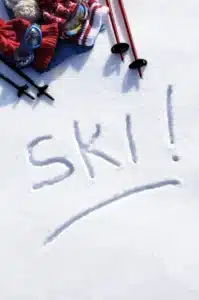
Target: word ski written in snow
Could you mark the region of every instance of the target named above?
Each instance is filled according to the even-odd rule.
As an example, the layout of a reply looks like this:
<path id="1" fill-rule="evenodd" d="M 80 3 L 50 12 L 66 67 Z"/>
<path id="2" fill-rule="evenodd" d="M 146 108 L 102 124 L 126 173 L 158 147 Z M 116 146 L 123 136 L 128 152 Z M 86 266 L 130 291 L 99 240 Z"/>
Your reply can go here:
<path id="1" fill-rule="evenodd" d="M 95 178 L 95 172 L 92 164 L 90 160 L 90 155 L 93 155 L 99 158 L 116 167 L 120 167 L 122 164 L 120 161 L 108 154 L 100 150 L 91 148 L 95 141 L 100 137 L 101 131 L 101 125 L 96 123 L 96 129 L 90 138 L 89 142 L 85 143 L 82 138 L 79 123 L 76 121 L 74 121 L 74 133 L 75 139 L 77 144 L 83 161 L 90 178 Z M 52 135 L 44 135 L 36 138 L 27 145 L 29 155 L 29 159 L 32 165 L 41 167 L 46 166 L 51 164 L 60 163 L 66 167 L 66 171 L 63 173 L 50 179 L 47 179 L 37 183 L 33 184 L 33 189 L 39 189 L 46 185 L 52 185 L 59 182 L 64 180 L 73 174 L 75 170 L 73 163 L 66 157 L 58 157 L 50 158 L 41 161 L 34 158 L 33 151 L 34 147 L 40 144 L 41 142 L 49 140 L 53 138 Z M 127 114 L 125 119 L 126 125 L 126 135 L 131 156 L 134 163 L 138 163 L 138 158 L 136 146 L 132 131 L 131 116 Z"/>
<path id="2" fill-rule="evenodd" d="M 93 155 L 102 159 L 112 165 L 119 168 L 122 164 L 121 162 L 110 155 L 100 150 L 96 149 L 92 149 L 94 142 L 100 137 L 101 131 L 101 125 L 96 123 L 96 129 L 90 138 L 89 142 L 87 143 L 84 142 L 81 135 L 79 123 L 76 121 L 74 121 L 74 135 L 82 158 L 88 172 L 90 178 L 94 178 L 95 174 L 93 166 L 89 158 L 90 155 Z M 72 162 L 68 159 L 64 157 L 60 157 L 50 158 L 41 161 L 34 158 L 33 152 L 33 148 L 41 143 L 41 142 L 49 140 L 53 138 L 52 135 L 41 136 L 36 138 L 28 144 L 27 148 L 29 155 L 29 159 L 32 165 L 41 167 L 56 163 L 62 164 L 66 167 L 66 171 L 64 173 L 54 177 L 55 178 L 45 180 L 38 183 L 33 184 L 33 189 L 38 189 L 46 185 L 52 185 L 66 179 L 74 173 L 75 168 Z M 138 160 L 135 142 L 133 137 L 131 123 L 131 119 L 130 115 L 126 115 L 126 134 L 128 141 L 128 143 L 133 162 L 136 163 Z"/>

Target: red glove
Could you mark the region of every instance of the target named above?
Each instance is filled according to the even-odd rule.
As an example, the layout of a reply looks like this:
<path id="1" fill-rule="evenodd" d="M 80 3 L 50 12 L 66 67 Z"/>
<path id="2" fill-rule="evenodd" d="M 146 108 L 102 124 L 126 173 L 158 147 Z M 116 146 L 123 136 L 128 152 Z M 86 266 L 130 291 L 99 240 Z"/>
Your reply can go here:
<path id="1" fill-rule="evenodd" d="M 79 1 L 77 0 L 38 0 L 39 6 L 40 8 L 43 13 L 43 17 L 46 23 L 49 23 L 56 22 L 59 24 L 63 24 L 71 18 L 75 13 L 78 6 Z"/>
<path id="2" fill-rule="evenodd" d="M 10 21 L 6 22 L 4 20 L 0 19 L 0 52 L 7 56 L 13 56 L 15 52 L 20 45 L 21 40 L 25 33 L 26 29 L 30 26 L 30 22 L 19 18 L 20 19 L 14 19 Z"/>
<path id="3" fill-rule="evenodd" d="M 0 50 L 4 55 L 14 59 L 14 54 L 19 47 L 23 39 L 25 33 L 27 29 L 31 24 L 30 22 L 21 18 L 17 18 L 6 22 L 0 18 Z M 43 70 L 47 68 L 53 57 L 57 45 L 58 37 L 58 26 L 57 22 L 52 24 L 44 25 L 41 26 L 42 36 L 42 41 L 40 47 L 35 50 L 35 58 L 33 64 L 34 67 L 39 70 Z"/>
<path id="4" fill-rule="evenodd" d="M 59 31 L 58 28 L 58 24 L 56 23 L 52 23 L 54 24 L 42 25 L 41 28 L 42 34 L 43 36 L 41 46 L 37 49 L 35 51 L 35 58 L 34 65 L 37 70 L 43 70 L 47 68 L 52 59 L 54 55 L 57 44 Z"/>

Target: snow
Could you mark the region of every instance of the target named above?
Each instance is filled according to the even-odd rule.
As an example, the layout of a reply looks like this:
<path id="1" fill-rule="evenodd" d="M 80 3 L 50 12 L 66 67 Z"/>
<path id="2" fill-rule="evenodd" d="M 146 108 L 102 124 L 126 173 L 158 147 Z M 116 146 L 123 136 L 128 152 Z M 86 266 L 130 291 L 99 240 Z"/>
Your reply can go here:
<path id="1" fill-rule="evenodd" d="M 130 52 L 125 57 L 125 63 L 120 63 L 120 58 L 109 53 L 114 40 L 109 22 L 106 31 L 99 34 L 93 51 L 71 59 L 42 77 L 31 71 L 27 72 L 39 83 L 50 83 L 49 91 L 56 99 L 53 104 L 44 97 L 35 101 L 23 98 L 18 101 L 15 90 L 1 82 L 0 91 L 1 144 L 0 151 L 0 227 L 1 245 L 0 294 L 2 300 L 108 300 L 112 299 L 161 300 L 199 300 L 199 244 L 198 240 L 199 218 L 199 162 L 197 158 L 199 147 L 198 89 L 197 66 L 199 48 L 198 23 L 199 4 L 196 0 L 168 2 L 164 0 L 138 1 L 124 0 L 139 55 L 149 61 L 144 73 L 144 79 L 140 80 L 137 75 L 127 68 L 133 57 Z M 116 15 L 122 37 L 126 41 L 123 23 L 115 4 Z M 18 83 L 25 82 L 1 64 L 1 69 Z M 7 17 L 1 3 L 1 17 Z M 169 85 L 173 90 L 168 92 Z M 178 160 L 171 158 L 176 155 Z"/>

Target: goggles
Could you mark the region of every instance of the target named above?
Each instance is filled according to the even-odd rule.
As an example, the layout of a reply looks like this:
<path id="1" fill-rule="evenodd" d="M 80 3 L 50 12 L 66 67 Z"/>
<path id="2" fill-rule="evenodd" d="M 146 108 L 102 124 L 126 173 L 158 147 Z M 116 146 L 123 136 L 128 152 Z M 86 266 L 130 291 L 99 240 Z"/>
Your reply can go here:
<path id="1" fill-rule="evenodd" d="M 34 50 L 40 47 L 42 40 L 42 34 L 41 30 L 39 26 L 35 24 L 34 24 L 27 28 L 27 29 L 24 36 L 20 46 L 15 53 L 14 56 L 15 63 L 17 67 L 22 68 L 20 67 L 25 67 L 31 64 L 34 60 L 35 55 L 34 54 Z"/>
<path id="2" fill-rule="evenodd" d="M 35 24 L 34 24 L 27 28 L 27 29 L 24 36 L 23 46 L 26 48 L 31 50 L 39 48 L 41 44 L 42 40 L 42 34 L 41 30 L 39 26 Z"/>
<path id="3" fill-rule="evenodd" d="M 81 3 L 80 3 L 75 14 L 71 20 L 65 25 L 65 31 L 64 35 L 67 37 L 72 37 L 78 34 L 81 30 L 83 26 L 84 21 L 88 18 L 89 12 L 88 8 L 85 4 Z"/>

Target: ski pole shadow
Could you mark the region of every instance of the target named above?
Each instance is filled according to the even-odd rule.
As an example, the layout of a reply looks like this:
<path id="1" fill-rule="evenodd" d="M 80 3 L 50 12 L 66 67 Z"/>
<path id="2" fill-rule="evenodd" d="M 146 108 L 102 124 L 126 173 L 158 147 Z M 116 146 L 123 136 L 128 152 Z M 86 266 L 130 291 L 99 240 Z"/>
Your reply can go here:
<path id="1" fill-rule="evenodd" d="M 122 93 L 128 93 L 129 91 L 135 89 L 133 90 L 139 91 L 140 87 L 140 78 L 137 70 L 134 70 L 128 69 L 124 77 L 122 85 Z"/>
<path id="2" fill-rule="evenodd" d="M 55 101 L 56 101 L 56 98 L 54 102 L 45 95 L 41 95 L 40 97 L 36 97 L 33 103 L 32 104 L 32 108 L 33 110 L 37 108 L 37 107 L 41 101 L 46 103 L 50 106 L 53 106 Z"/>
<path id="3" fill-rule="evenodd" d="M 103 71 L 103 76 L 106 77 L 110 76 L 111 74 L 116 73 L 118 75 L 120 74 L 121 66 L 121 64 L 120 57 L 119 57 L 115 55 L 111 54 L 108 58 L 105 64 Z"/>
<path id="4" fill-rule="evenodd" d="M 92 49 L 86 51 L 81 53 L 77 53 L 71 54 L 71 56 L 67 58 L 61 63 L 49 70 L 41 74 L 42 75 L 42 79 L 44 80 L 46 84 L 48 84 L 56 80 L 64 74 L 66 74 L 67 69 L 70 68 L 74 69 L 76 72 L 80 72 L 83 68 L 88 60 L 91 54 Z"/>

